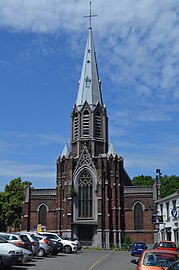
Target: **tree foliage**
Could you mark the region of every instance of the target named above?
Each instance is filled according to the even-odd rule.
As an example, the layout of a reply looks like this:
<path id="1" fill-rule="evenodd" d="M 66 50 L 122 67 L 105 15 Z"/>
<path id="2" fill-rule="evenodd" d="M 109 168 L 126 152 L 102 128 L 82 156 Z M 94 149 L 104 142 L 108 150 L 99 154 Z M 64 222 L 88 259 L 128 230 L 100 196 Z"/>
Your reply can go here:
<path id="1" fill-rule="evenodd" d="M 160 189 L 161 197 L 164 197 L 169 195 L 173 193 L 177 190 L 179 189 L 179 176 L 174 176 L 176 175 L 169 176 L 165 175 L 160 177 Z M 153 185 L 153 183 L 157 180 L 151 177 L 152 176 L 148 176 L 140 175 L 142 176 L 138 176 L 134 177 L 132 181 L 133 185 L 138 186 L 149 186 Z"/>
<path id="2" fill-rule="evenodd" d="M 133 185 L 138 186 L 149 186 L 153 185 L 154 181 L 155 183 L 155 178 L 154 180 L 151 176 L 147 176 L 141 175 L 139 176 L 135 176 L 132 181 Z"/>
<path id="3" fill-rule="evenodd" d="M 20 225 L 21 221 L 22 210 L 23 194 L 24 186 L 26 185 L 30 185 L 31 183 L 26 181 L 22 182 L 21 178 L 18 178 L 11 180 L 9 184 L 6 185 L 3 192 L 0 192 L 0 230 L 6 230 L 7 226 L 13 226 L 15 227 Z"/>

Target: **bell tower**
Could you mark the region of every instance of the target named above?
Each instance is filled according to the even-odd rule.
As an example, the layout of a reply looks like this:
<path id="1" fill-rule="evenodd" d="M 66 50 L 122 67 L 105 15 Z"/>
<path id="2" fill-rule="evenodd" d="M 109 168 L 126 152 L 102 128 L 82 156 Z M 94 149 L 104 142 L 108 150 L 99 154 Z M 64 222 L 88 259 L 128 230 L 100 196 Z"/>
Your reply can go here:
<path id="1" fill-rule="evenodd" d="M 79 85 L 77 99 L 71 115 L 72 122 L 71 129 L 71 152 L 74 157 L 79 157 L 80 154 L 85 144 L 87 146 L 88 150 L 92 157 L 96 157 L 100 154 L 107 153 L 108 149 L 108 118 L 106 113 L 106 109 L 103 103 L 101 91 L 101 82 L 99 79 L 98 69 L 96 60 L 96 56 L 93 39 L 92 33 L 92 29 L 93 28 L 89 27 L 87 42 L 85 52 Z"/>

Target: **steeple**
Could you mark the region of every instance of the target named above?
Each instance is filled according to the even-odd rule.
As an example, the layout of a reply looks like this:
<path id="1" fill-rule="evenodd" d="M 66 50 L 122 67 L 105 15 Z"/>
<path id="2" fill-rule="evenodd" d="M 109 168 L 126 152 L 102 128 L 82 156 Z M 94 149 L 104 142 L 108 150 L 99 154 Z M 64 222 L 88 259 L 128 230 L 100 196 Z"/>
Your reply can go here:
<path id="1" fill-rule="evenodd" d="M 85 52 L 84 58 L 81 75 L 81 80 L 80 78 L 78 93 L 76 103 L 77 108 L 80 110 L 86 100 L 90 106 L 92 110 L 96 107 L 98 101 L 100 105 L 103 106 L 103 104 L 101 92 L 101 87 L 99 79 L 97 64 L 96 60 L 95 51 L 92 33 L 92 29 L 93 28 L 89 27 L 88 37 Z"/>

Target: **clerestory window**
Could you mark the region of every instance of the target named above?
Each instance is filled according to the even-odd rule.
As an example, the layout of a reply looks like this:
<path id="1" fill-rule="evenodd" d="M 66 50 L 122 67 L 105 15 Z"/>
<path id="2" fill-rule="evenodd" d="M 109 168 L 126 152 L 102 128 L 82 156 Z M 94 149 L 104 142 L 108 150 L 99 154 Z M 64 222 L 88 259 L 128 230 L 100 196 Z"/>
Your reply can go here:
<path id="1" fill-rule="evenodd" d="M 92 218 L 93 213 L 92 208 L 93 210 L 93 181 L 89 172 L 85 170 L 82 173 L 80 176 L 79 181 L 79 188 L 78 207 L 79 211 L 78 213 L 78 217 L 81 218 L 87 219 L 88 218 Z"/>
<path id="2" fill-rule="evenodd" d="M 39 209 L 39 218 L 38 223 L 42 225 L 42 226 L 46 226 L 47 212 L 46 206 L 45 205 L 41 205 Z"/>
<path id="3" fill-rule="evenodd" d="M 134 228 L 135 230 L 139 230 L 143 229 L 143 214 L 142 205 L 139 203 L 137 203 L 134 208 Z"/>

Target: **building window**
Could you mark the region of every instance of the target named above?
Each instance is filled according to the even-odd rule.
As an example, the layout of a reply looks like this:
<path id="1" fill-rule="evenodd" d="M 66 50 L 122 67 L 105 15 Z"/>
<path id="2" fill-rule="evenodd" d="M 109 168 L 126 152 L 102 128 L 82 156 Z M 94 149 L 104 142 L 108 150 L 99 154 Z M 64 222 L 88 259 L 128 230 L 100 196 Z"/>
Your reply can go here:
<path id="1" fill-rule="evenodd" d="M 74 139 L 77 139 L 78 137 L 78 113 L 75 113 L 74 120 Z"/>
<path id="2" fill-rule="evenodd" d="M 41 205 L 39 209 L 39 218 L 38 223 L 42 225 L 42 226 L 46 226 L 47 212 L 46 206 L 45 205 Z"/>
<path id="3" fill-rule="evenodd" d="M 160 211 L 162 217 L 163 215 L 163 204 L 160 205 Z"/>
<path id="4" fill-rule="evenodd" d="M 83 116 L 83 135 L 84 137 L 89 136 L 89 113 L 86 109 L 86 111 L 84 111 Z"/>
<path id="5" fill-rule="evenodd" d="M 101 137 L 101 115 L 99 111 L 97 113 L 96 111 L 95 118 L 95 136 L 97 137 Z"/>
<path id="6" fill-rule="evenodd" d="M 173 209 L 176 209 L 176 200 L 174 200 L 172 201 L 173 205 Z"/>
<path id="7" fill-rule="evenodd" d="M 171 219 L 170 218 L 169 207 L 169 202 L 167 202 L 166 205 L 166 210 L 167 220 Z"/>
<path id="8" fill-rule="evenodd" d="M 137 203 L 134 208 L 134 228 L 135 230 L 139 230 L 143 229 L 143 214 L 142 205 L 139 203 Z"/>
<path id="9" fill-rule="evenodd" d="M 78 214 L 79 218 L 83 218 L 85 219 L 92 218 L 93 200 L 93 181 L 89 172 L 85 170 L 82 173 L 80 176 L 79 181 L 79 196 L 78 200 L 79 208 L 79 212 Z"/>

